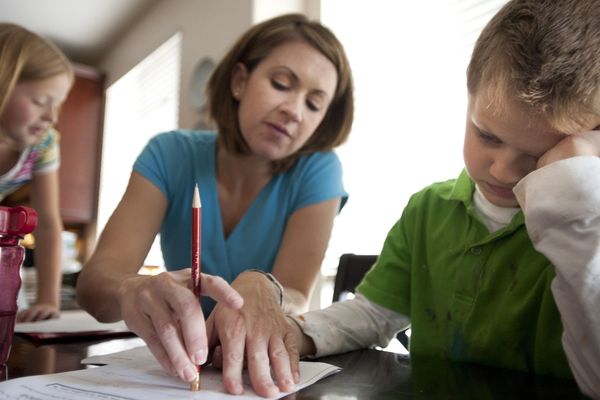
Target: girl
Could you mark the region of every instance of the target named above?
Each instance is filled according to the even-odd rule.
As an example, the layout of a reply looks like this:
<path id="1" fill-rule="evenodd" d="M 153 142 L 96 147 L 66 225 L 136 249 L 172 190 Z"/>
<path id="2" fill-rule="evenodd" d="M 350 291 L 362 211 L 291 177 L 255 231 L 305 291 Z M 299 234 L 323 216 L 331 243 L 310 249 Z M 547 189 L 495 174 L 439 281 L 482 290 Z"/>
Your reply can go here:
<path id="1" fill-rule="evenodd" d="M 58 196 L 58 175 L 59 157 L 58 134 L 53 127 L 57 120 L 59 110 L 69 91 L 74 78 L 72 66 L 66 57 L 56 46 L 35 34 L 17 25 L 1 22 L 0 27 L 0 201 L 25 184 L 31 182 L 30 198 L 32 207 L 38 212 L 38 225 L 34 233 L 36 241 L 37 293 L 36 302 L 27 309 L 19 311 L 16 319 L 20 322 L 41 320 L 58 317 L 60 308 L 59 294 L 61 282 L 60 256 L 62 224 L 59 211 Z"/>

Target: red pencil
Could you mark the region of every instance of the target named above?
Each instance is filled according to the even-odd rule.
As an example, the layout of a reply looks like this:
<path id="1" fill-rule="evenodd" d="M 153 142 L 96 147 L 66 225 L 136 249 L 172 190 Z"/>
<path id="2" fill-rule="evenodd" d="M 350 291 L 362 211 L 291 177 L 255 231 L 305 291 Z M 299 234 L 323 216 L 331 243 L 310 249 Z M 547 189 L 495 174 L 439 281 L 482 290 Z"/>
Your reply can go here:
<path id="1" fill-rule="evenodd" d="M 201 257 L 201 203 L 198 186 L 199 185 L 195 185 L 192 206 L 192 235 L 191 248 L 192 270 L 192 285 L 195 296 L 200 300 L 201 292 L 201 283 L 200 281 L 201 265 L 200 261 Z M 200 365 L 197 365 L 197 377 L 191 384 L 191 391 L 198 391 L 200 388 Z"/>

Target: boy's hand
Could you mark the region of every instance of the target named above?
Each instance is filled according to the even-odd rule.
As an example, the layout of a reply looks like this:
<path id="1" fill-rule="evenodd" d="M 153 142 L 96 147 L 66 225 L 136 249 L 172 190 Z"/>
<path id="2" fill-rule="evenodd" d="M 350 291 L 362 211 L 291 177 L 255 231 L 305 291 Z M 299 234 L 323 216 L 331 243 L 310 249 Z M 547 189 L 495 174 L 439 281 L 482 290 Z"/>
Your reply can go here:
<path id="1" fill-rule="evenodd" d="M 538 169 L 553 162 L 577 156 L 589 155 L 592 156 L 600 156 L 600 126 L 595 130 L 576 135 L 571 135 L 567 136 L 538 159 L 537 166 Z"/>

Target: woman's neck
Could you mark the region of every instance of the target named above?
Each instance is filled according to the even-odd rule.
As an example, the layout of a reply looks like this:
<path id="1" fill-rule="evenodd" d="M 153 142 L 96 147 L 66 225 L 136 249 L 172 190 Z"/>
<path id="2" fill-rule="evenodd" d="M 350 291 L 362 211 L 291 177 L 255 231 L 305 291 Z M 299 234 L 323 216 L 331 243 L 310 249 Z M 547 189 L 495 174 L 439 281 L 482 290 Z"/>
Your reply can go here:
<path id="1" fill-rule="evenodd" d="M 233 155 L 223 149 L 217 148 L 217 166 L 216 177 L 218 194 L 221 211 L 223 230 L 226 238 L 229 235 L 242 218 L 256 197 L 262 189 L 269 181 L 273 175 L 270 162 L 251 156 Z"/>
<path id="2" fill-rule="evenodd" d="M 218 182 L 233 190 L 250 187 L 261 186 L 270 179 L 273 175 L 272 165 L 270 161 L 251 155 L 239 155 L 231 153 L 221 147 L 217 147 L 217 178 Z"/>

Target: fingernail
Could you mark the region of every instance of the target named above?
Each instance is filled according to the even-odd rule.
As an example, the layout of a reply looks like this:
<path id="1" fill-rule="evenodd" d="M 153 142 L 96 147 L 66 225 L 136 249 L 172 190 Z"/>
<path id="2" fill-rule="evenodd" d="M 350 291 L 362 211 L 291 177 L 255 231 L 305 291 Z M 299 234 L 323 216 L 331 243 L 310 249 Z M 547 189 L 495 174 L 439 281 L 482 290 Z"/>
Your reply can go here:
<path id="1" fill-rule="evenodd" d="M 300 376 L 299 372 L 294 372 L 293 374 L 295 383 L 298 383 L 300 380 Z"/>
<path id="2" fill-rule="evenodd" d="M 233 389 L 236 394 L 240 394 L 243 393 L 243 387 L 241 383 L 237 381 L 233 383 Z"/>
<path id="3" fill-rule="evenodd" d="M 207 354 L 205 350 L 203 349 L 195 353 L 195 360 L 194 360 L 197 365 L 201 365 L 205 363 L 206 362 Z"/>
<path id="4" fill-rule="evenodd" d="M 285 384 L 289 387 L 293 387 L 295 386 L 295 382 L 291 379 L 290 378 L 286 378 L 284 381 Z"/>
<path id="5" fill-rule="evenodd" d="M 183 371 L 183 377 L 186 382 L 190 382 L 195 379 L 197 374 L 197 370 L 194 368 L 190 366 L 186 366 Z"/>

